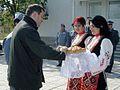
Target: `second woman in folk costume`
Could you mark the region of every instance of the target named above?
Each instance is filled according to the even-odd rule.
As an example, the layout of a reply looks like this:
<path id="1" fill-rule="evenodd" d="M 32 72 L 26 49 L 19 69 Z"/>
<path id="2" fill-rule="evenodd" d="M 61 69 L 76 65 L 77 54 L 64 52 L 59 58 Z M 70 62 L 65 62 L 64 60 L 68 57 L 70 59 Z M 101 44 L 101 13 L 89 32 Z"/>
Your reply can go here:
<path id="1" fill-rule="evenodd" d="M 79 16 L 75 18 L 72 24 L 74 31 L 76 34 L 72 41 L 71 46 L 79 46 L 84 48 L 85 46 L 84 42 L 85 40 L 89 35 L 86 33 L 85 32 L 85 28 L 86 22 L 84 18 L 85 17 Z"/>
<path id="2" fill-rule="evenodd" d="M 85 48 L 85 40 L 88 38 L 89 34 L 85 33 L 85 28 L 86 22 L 84 18 L 85 17 L 79 16 L 75 18 L 72 24 L 74 31 L 76 34 L 71 43 L 71 47 L 78 46 L 84 48 Z M 74 83 L 77 88 L 76 84 L 77 86 L 80 81 L 80 79 L 78 78 L 71 78 L 69 79 L 68 80 L 68 87 L 67 85 L 68 89 L 69 90 L 73 90 L 73 89 L 69 87 L 73 86 L 74 88 Z"/>
<path id="3" fill-rule="evenodd" d="M 72 57 L 73 63 L 75 58 L 79 59 L 80 65 L 79 63 L 78 68 L 82 68 L 81 69 L 82 74 L 84 71 L 84 75 L 79 77 L 74 78 L 69 78 L 67 88 L 66 90 L 107 90 L 107 86 L 106 79 L 104 72 L 104 71 L 109 64 L 110 59 L 113 51 L 113 46 L 109 38 L 109 32 L 108 28 L 107 23 L 104 17 L 100 16 L 95 16 L 92 20 L 90 27 L 91 31 L 94 36 L 92 39 L 88 40 L 87 41 L 88 37 L 85 41 L 86 43 L 86 52 L 82 53 L 72 54 L 67 53 L 69 54 L 65 57 L 71 59 Z M 74 22 L 73 26 L 75 30 L 76 25 L 78 28 L 79 24 L 78 23 L 74 23 L 77 21 L 74 21 Z M 80 45 L 80 44 L 75 42 L 74 43 L 75 39 L 72 44 L 73 46 L 76 45 Z M 85 32 L 81 33 L 79 32 L 78 31 L 79 35 L 84 33 Z M 74 67 L 75 66 L 71 67 L 74 68 Z M 77 36 L 76 37 L 77 39 Z M 67 67 L 67 64 L 66 65 Z M 82 67 L 83 66 L 85 67 Z"/>

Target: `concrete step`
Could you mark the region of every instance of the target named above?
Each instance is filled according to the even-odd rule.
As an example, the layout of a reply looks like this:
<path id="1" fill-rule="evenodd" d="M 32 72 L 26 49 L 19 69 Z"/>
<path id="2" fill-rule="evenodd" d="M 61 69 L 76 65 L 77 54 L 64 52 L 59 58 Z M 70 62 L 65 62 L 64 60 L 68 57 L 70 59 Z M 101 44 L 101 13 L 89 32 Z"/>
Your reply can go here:
<path id="1" fill-rule="evenodd" d="M 114 60 L 120 62 L 120 58 L 114 58 Z"/>
<path id="2" fill-rule="evenodd" d="M 118 44 L 120 45 L 120 38 Z"/>
<path id="3" fill-rule="evenodd" d="M 120 41 L 116 48 L 116 50 L 114 54 L 114 59 L 118 61 L 120 61 Z"/>
<path id="4" fill-rule="evenodd" d="M 120 56 L 120 51 L 118 49 L 117 51 L 116 49 L 115 54 L 119 54 Z"/>
<path id="5" fill-rule="evenodd" d="M 120 59 L 120 38 L 117 46 L 116 45 L 116 50 L 114 55 L 116 56 L 114 56 L 116 59 Z"/>
<path id="6" fill-rule="evenodd" d="M 120 52 L 120 47 L 115 49 L 117 50 L 116 51 Z"/>
<path id="7" fill-rule="evenodd" d="M 120 48 L 120 45 L 117 45 L 116 48 Z"/>
<path id="8" fill-rule="evenodd" d="M 116 55 L 115 53 L 114 58 L 119 58 L 120 60 L 120 55 Z"/>
<path id="9" fill-rule="evenodd" d="M 120 55 L 115 54 L 114 57 L 120 57 Z"/>
<path id="10" fill-rule="evenodd" d="M 119 42 L 117 45 L 118 46 L 120 46 Z"/>
<path id="11" fill-rule="evenodd" d="M 120 62 L 120 58 L 114 58 L 114 60 Z"/>
<path id="12" fill-rule="evenodd" d="M 120 55 L 114 55 L 114 58 L 119 59 L 120 59 Z"/>

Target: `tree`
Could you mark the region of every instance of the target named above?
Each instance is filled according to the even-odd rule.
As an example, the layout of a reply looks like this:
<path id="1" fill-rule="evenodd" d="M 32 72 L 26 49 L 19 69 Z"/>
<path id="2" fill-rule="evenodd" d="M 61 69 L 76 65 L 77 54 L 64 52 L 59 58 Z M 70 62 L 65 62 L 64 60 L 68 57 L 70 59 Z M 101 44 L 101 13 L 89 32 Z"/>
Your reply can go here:
<path id="1" fill-rule="evenodd" d="M 35 3 L 40 4 L 45 8 L 47 3 L 47 0 L 0 0 L 0 21 L 2 24 L 3 30 L 2 31 L 3 33 L 7 33 L 11 32 L 12 29 L 13 31 L 13 24 L 14 26 L 13 22 L 14 18 L 16 12 L 20 12 L 24 13 L 29 4 L 31 4 Z M 49 18 L 48 17 L 48 13 L 45 14 L 45 19 Z"/>
<path id="2" fill-rule="evenodd" d="M 19 12 L 20 11 L 25 12 L 26 9 L 28 5 L 33 3 L 42 4 L 44 8 L 45 4 L 46 6 L 47 0 L 0 0 L 0 4 L 1 3 L 3 4 L 1 6 L 9 11 L 11 14 L 12 15 L 14 16 L 15 14 L 15 12 Z"/>
<path id="3" fill-rule="evenodd" d="M 0 39 L 4 39 L 5 36 L 12 31 L 14 26 L 13 27 L 14 23 L 13 22 L 15 13 L 18 12 L 23 12 L 24 13 L 29 4 L 31 4 L 35 3 L 40 4 L 45 8 L 46 8 L 47 2 L 47 0 L 0 0 L 0 28 L 2 24 L 2 28 L 0 30 Z M 48 18 L 48 14 L 46 11 L 45 18 L 46 20 Z"/>

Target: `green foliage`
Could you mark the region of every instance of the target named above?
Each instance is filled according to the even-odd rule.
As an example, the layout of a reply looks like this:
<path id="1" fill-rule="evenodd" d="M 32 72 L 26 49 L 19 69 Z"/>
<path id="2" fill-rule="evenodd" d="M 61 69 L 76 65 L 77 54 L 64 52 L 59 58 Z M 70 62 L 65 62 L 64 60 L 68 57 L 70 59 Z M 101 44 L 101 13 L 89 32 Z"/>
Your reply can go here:
<path id="1" fill-rule="evenodd" d="M 15 13 L 16 12 L 25 12 L 25 11 L 28 6 L 29 5 L 34 3 L 41 4 L 42 1 L 43 8 L 46 4 L 47 0 L 0 0 L 0 5 L 3 9 L 4 7 L 3 11 L 0 11 L 0 20 L 2 23 L 2 30 L 0 30 L 0 37 L 1 35 L 0 39 L 4 38 L 4 36 L 5 36 L 13 30 L 13 21 Z M 47 15 L 46 18 L 47 20 Z"/>
<path id="2" fill-rule="evenodd" d="M 1 16 L 2 16 L 2 27 L 3 27 L 1 32 L 6 33 L 12 32 L 11 31 L 13 28 L 13 17 L 8 10 L 7 10 L 3 12 Z"/>
<path id="3" fill-rule="evenodd" d="M 0 40 L 3 40 L 8 34 L 9 33 L 0 33 Z"/>

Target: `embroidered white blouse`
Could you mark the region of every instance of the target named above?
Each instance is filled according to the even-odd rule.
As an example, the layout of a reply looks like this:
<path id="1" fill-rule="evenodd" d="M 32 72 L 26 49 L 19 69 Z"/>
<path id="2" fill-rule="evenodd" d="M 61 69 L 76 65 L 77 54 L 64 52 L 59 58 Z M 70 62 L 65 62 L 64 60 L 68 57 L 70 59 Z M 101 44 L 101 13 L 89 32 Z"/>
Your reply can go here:
<path id="1" fill-rule="evenodd" d="M 100 46 L 101 47 L 100 50 L 100 54 L 98 57 L 95 53 L 91 53 L 90 51 L 91 47 L 93 47 L 95 46 L 91 44 L 96 44 L 94 43 L 97 42 L 97 37 L 95 40 L 95 37 L 92 41 L 91 39 L 91 43 L 90 42 L 87 46 L 86 44 L 86 48 L 88 49 L 87 51 L 83 53 L 73 54 L 68 54 L 67 53 L 66 58 L 61 68 L 61 75 L 67 78 L 78 78 L 83 77 L 86 72 L 91 72 L 92 75 L 95 75 L 105 70 L 106 68 L 109 64 L 112 54 L 113 50 L 113 46 L 110 40 L 106 38 L 103 39 Z M 89 41 L 88 39 L 87 41 Z M 87 44 L 87 42 L 85 43 Z"/>

